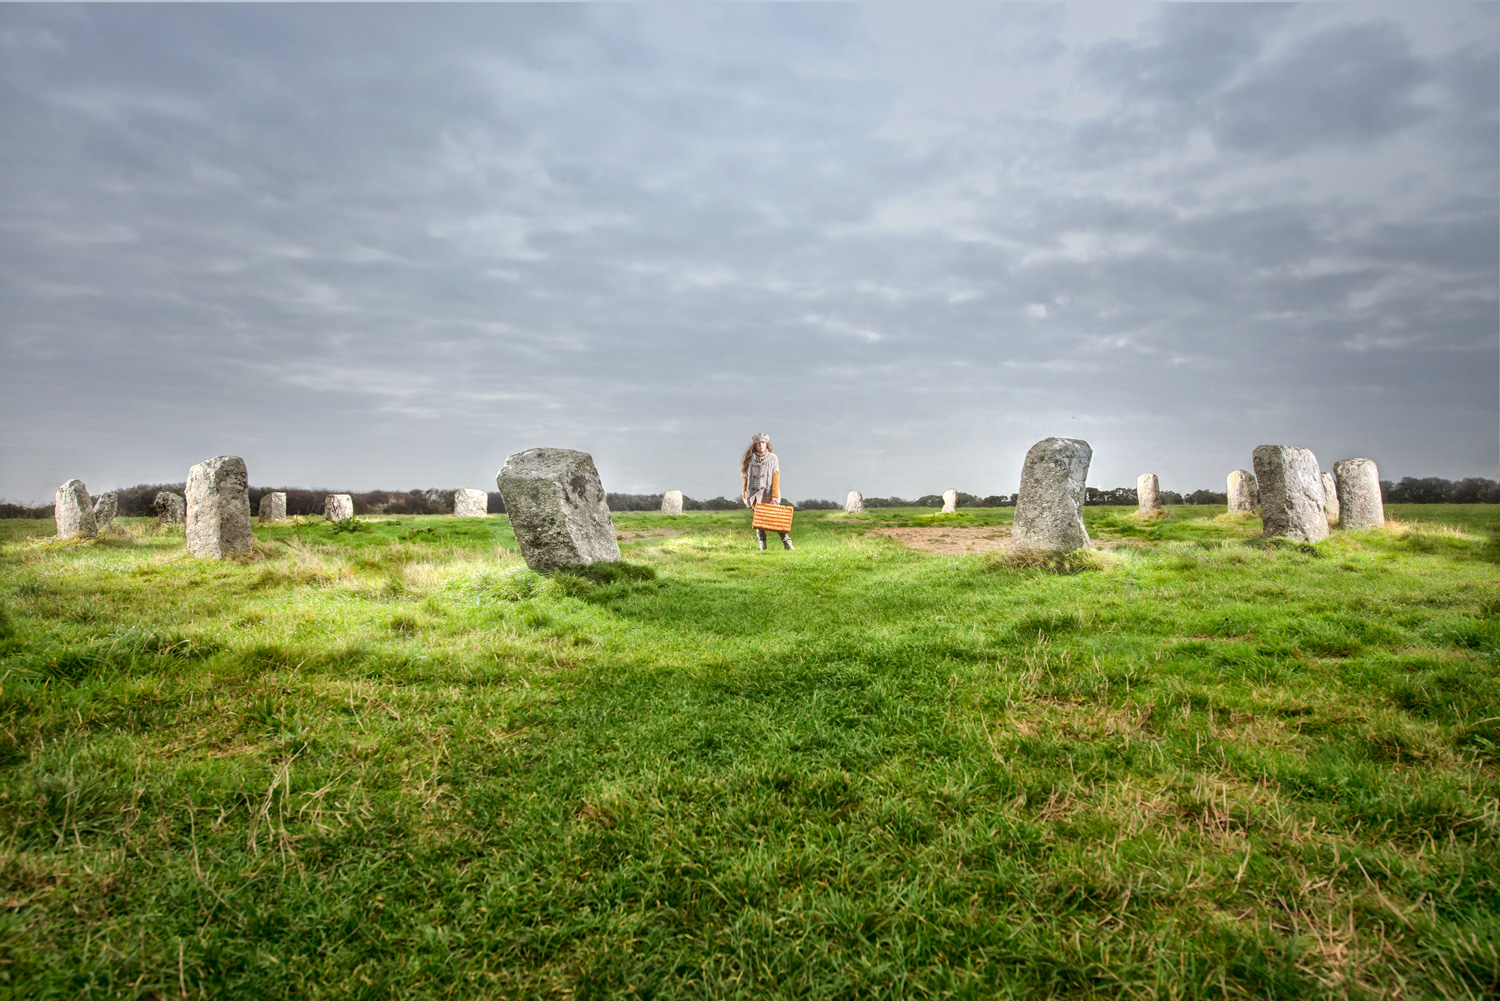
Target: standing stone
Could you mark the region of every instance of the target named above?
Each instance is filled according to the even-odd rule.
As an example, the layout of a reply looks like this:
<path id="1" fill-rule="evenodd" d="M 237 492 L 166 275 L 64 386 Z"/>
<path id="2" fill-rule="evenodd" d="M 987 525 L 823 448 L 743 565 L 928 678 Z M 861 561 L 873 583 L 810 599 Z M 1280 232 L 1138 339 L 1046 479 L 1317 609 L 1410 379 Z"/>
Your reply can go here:
<path id="1" fill-rule="evenodd" d="M 160 521 L 164 524 L 182 524 L 185 520 L 186 507 L 184 498 L 175 492 L 165 491 L 160 491 L 153 500 L 153 508 L 157 511 Z"/>
<path id="2" fill-rule="evenodd" d="M 325 518 L 331 522 L 339 522 L 351 520 L 355 517 L 351 494 L 330 494 L 325 497 Z"/>
<path id="3" fill-rule="evenodd" d="M 118 512 L 118 496 L 116 492 L 106 492 L 96 499 L 93 506 L 93 512 L 97 530 L 102 531 L 110 527 Z"/>
<path id="4" fill-rule="evenodd" d="M 1334 476 L 1342 526 L 1346 531 L 1383 526 L 1385 522 L 1377 466 L 1369 458 L 1355 458 L 1337 461 L 1334 466 Z"/>
<path id="5" fill-rule="evenodd" d="M 556 448 L 533 448 L 510 455 L 495 478 L 521 552 L 529 568 L 538 571 L 603 562 L 615 562 L 622 559 L 603 490 L 592 456 L 585 452 Z"/>
<path id="6" fill-rule="evenodd" d="M 1328 524 L 1324 513 L 1323 490 L 1317 460 L 1311 450 L 1285 445 L 1261 445 L 1253 450 L 1253 464 L 1259 487 L 1264 537 L 1285 537 L 1308 543 L 1320 541 L 1328 537 Z"/>
<path id="7" fill-rule="evenodd" d="M 1138 503 L 1138 513 L 1144 516 L 1162 511 L 1158 476 L 1152 472 L 1139 475 L 1137 483 Z"/>
<path id="8" fill-rule="evenodd" d="M 263 494 L 259 503 L 258 516 L 260 524 L 266 524 L 287 521 L 286 509 L 287 505 L 287 500 L 285 492 L 276 491 Z"/>
<path id="9" fill-rule="evenodd" d="M 455 491 L 453 516 L 458 517 L 471 517 L 486 518 L 488 513 L 488 496 L 486 492 L 468 488 L 463 488 Z"/>
<path id="10" fill-rule="evenodd" d="M 863 497 L 859 491 L 850 491 L 847 496 L 844 511 L 849 514 L 858 514 L 864 512 Z"/>
<path id="11" fill-rule="evenodd" d="M 672 490 L 664 492 L 660 510 L 661 514 L 669 516 L 680 516 L 683 512 L 683 496 L 681 490 Z"/>
<path id="12" fill-rule="evenodd" d="M 1227 478 L 1227 489 L 1228 509 L 1229 513 L 1254 513 L 1259 500 L 1258 484 L 1254 475 L 1250 470 L 1239 469 L 1230 473 Z"/>
<path id="13" fill-rule="evenodd" d="M 1330 527 L 1340 523 L 1340 504 L 1338 499 L 1335 479 L 1333 474 L 1329 472 L 1321 472 L 1320 479 L 1323 489 L 1325 519 Z"/>
<path id="14" fill-rule="evenodd" d="M 97 538 L 98 530 L 92 506 L 85 484 L 75 478 L 58 487 L 55 493 L 54 515 L 58 538 L 70 538 L 74 537 Z"/>
<path id="15" fill-rule="evenodd" d="M 943 492 L 943 505 L 940 514 L 956 513 L 957 494 L 954 489 L 948 489 Z"/>
<path id="16" fill-rule="evenodd" d="M 1027 453 L 1023 467 L 1012 535 L 1014 545 L 1023 548 L 1057 551 L 1069 551 L 1089 546 L 1090 541 L 1081 516 L 1087 474 L 1092 455 L 1091 446 L 1084 440 L 1050 437 L 1035 444 Z"/>
<path id="17" fill-rule="evenodd" d="M 242 458 L 235 456 L 219 456 L 194 465 L 190 470 L 186 486 L 186 547 L 196 557 L 220 558 L 249 552 L 253 546 L 246 466 Z"/>

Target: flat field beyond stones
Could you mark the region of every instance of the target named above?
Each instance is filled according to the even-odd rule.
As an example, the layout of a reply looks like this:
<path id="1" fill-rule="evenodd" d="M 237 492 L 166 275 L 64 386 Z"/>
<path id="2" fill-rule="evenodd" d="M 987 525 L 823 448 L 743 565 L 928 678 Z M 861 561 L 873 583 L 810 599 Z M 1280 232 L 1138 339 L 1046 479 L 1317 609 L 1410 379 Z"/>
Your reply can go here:
<path id="1" fill-rule="evenodd" d="M 51 522 L 0 521 L 0 996 L 35 998 L 1022 997 L 1493 997 L 1500 987 L 1500 506 L 1387 508 L 1398 524 L 1303 547 L 1262 545 L 1258 523 L 1215 518 L 1221 508 L 1176 508 L 1146 524 L 1121 507 L 1087 509 L 1092 534 L 1117 545 L 1057 567 L 1018 567 L 1002 553 L 944 554 L 909 549 L 873 529 L 1008 525 L 1011 511 L 797 513 L 795 553 L 754 551 L 746 512 L 616 516 L 626 563 L 587 574 L 535 575 L 518 559 L 506 519 L 364 518 L 345 531 L 320 520 L 257 529 L 253 553 L 225 563 L 189 559 L 180 533 L 130 519 L 94 543 L 50 542 Z"/>

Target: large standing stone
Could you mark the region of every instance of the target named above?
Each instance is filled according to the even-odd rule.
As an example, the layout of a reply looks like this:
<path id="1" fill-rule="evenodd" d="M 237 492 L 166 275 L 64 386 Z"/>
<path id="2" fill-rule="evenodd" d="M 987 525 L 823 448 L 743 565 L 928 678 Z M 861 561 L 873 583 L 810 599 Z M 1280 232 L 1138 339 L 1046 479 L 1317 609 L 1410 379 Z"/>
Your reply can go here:
<path id="1" fill-rule="evenodd" d="M 1156 513 L 1162 510 L 1158 475 L 1152 473 L 1140 474 L 1137 482 L 1138 504 L 1138 513 L 1144 515 Z"/>
<path id="2" fill-rule="evenodd" d="M 58 487 L 55 494 L 54 516 L 58 538 L 70 538 L 75 537 L 96 538 L 98 531 L 92 504 L 85 485 L 75 478 Z"/>
<path id="3" fill-rule="evenodd" d="M 1340 523 L 1340 504 L 1338 499 L 1335 479 L 1333 473 L 1323 471 L 1320 475 L 1320 481 L 1323 488 L 1324 512 L 1326 521 L 1330 527 Z"/>
<path id="4" fill-rule="evenodd" d="M 325 497 L 325 518 L 331 522 L 339 522 L 351 520 L 355 517 L 352 496 L 348 494 L 330 494 Z"/>
<path id="5" fill-rule="evenodd" d="M 495 478 L 523 557 L 534 571 L 620 560 L 621 556 L 598 473 L 589 453 L 561 448 L 533 448 L 510 455 Z"/>
<path id="6" fill-rule="evenodd" d="M 1238 469 L 1227 475 L 1227 490 L 1228 512 L 1233 513 L 1253 513 L 1259 501 L 1258 485 L 1254 475 L 1250 470 Z"/>
<path id="7" fill-rule="evenodd" d="M 235 456 L 218 456 L 195 465 L 190 469 L 186 486 L 186 547 L 196 557 L 220 558 L 249 552 L 253 546 L 246 466 L 242 458 Z"/>
<path id="8" fill-rule="evenodd" d="M 859 491 L 850 491 L 846 497 L 845 512 L 849 514 L 864 513 L 863 496 Z"/>
<path id="9" fill-rule="evenodd" d="M 264 493 L 259 502 L 258 516 L 260 524 L 266 524 L 287 521 L 287 498 L 285 492 L 276 491 Z"/>
<path id="10" fill-rule="evenodd" d="M 956 513 L 957 494 L 954 489 L 948 489 L 943 492 L 943 505 L 940 513 Z"/>
<path id="11" fill-rule="evenodd" d="M 484 491 L 468 488 L 461 488 L 455 492 L 453 516 L 458 517 L 487 517 L 488 511 L 488 494 Z"/>
<path id="12" fill-rule="evenodd" d="M 1324 513 L 1323 490 L 1317 460 L 1311 450 L 1285 445 L 1261 445 L 1253 450 L 1253 464 L 1258 484 L 1264 537 L 1285 537 L 1305 542 L 1318 542 L 1328 537 L 1328 524 Z"/>
<path id="13" fill-rule="evenodd" d="M 1337 461 L 1333 467 L 1342 528 L 1352 530 L 1383 526 L 1385 522 L 1377 466 L 1369 458 L 1355 458 Z"/>
<path id="14" fill-rule="evenodd" d="M 1012 535 L 1014 545 L 1023 548 L 1057 551 L 1069 551 L 1089 546 L 1090 541 L 1081 516 L 1087 474 L 1092 455 L 1091 446 L 1084 440 L 1050 437 L 1035 444 L 1027 453 L 1023 467 Z"/>
<path id="15" fill-rule="evenodd" d="M 93 506 L 93 512 L 97 530 L 102 531 L 110 527 L 118 512 L 118 496 L 116 492 L 106 492 L 95 499 Z"/>
<path id="16" fill-rule="evenodd" d="M 182 524 L 185 520 L 186 507 L 184 498 L 175 492 L 165 491 L 160 491 L 153 500 L 153 508 L 158 514 L 160 521 L 165 524 Z"/>
<path id="17" fill-rule="evenodd" d="M 680 516 L 683 512 L 683 496 L 681 490 L 669 490 L 664 493 L 660 510 L 661 514 L 669 516 Z"/>

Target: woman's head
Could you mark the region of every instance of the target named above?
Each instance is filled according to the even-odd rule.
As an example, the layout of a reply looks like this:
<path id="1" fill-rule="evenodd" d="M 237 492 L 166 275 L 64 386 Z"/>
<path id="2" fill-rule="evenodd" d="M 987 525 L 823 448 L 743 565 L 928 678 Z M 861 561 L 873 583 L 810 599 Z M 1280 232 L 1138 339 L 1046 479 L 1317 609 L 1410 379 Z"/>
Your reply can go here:
<path id="1" fill-rule="evenodd" d="M 746 472 L 751 458 L 758 455 L 763 456 L 768 453 L 774 452 L 770 442 L 769 436 L 763 433 L 757 433 L 752 436 L 750 444 L 742 459 L 742 473 Z"/>

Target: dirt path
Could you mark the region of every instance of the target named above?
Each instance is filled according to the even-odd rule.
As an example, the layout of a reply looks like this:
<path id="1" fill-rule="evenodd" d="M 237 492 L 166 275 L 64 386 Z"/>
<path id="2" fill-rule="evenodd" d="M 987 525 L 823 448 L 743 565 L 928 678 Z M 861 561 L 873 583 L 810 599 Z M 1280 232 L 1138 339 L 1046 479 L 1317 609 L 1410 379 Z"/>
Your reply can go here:
<path id="1" fill-rule="evenodd" d="M 1007 526 L 968 527 L 964 526 L 937 526 L 872 529 L 869 534 L 887 536 L 911 548 L 944 553 L 960 553 L 1009 550 L 1011 529 Z"/>
<path id="2" fill-rule="evenodd" d="M 631 541 L 641 538 L 649 537 L 670 536 L 681 534 L 686 530 L 657 529 L 653 530 L 616 530 L 616 536 L 618 541 Z"/>

